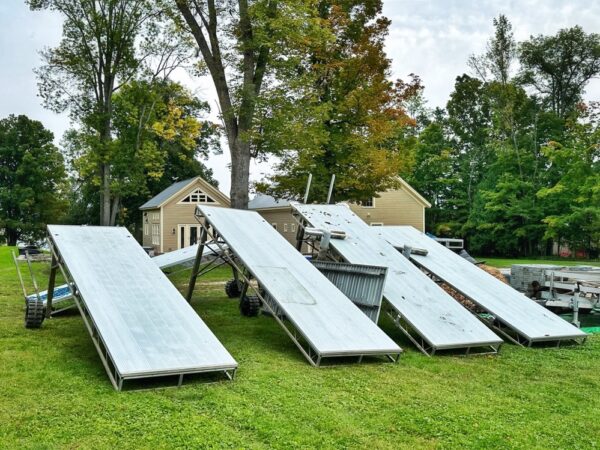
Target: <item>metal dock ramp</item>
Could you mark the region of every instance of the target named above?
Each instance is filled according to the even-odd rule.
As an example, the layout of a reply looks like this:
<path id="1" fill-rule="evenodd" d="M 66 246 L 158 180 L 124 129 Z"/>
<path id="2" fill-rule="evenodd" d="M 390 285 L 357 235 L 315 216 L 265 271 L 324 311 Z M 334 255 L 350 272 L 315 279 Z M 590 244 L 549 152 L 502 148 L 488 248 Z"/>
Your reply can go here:
<path id="1" fill-rule="evenodd" d="M 75 300 L 109 377 L 116 390 L 121 390 L 125 380 L 172 376 L 179 386 L 185 375 L 210 372 L 219 372 L 232 379 L 238 364 L 164 274 L 125 228 L 48 225 L 48 239 L 54 259 L 53 274 L 59 267 L 74 289 Z M 51 285 L 55 276 L 51 273 Z"/>
<path id="2" fill-rule="evenodd" d="M 487 312 L 494 316 L 493 328 L 509 339 L 518 344 L 529 345 L 533 343 L 543 341 L 584 340 L 587 335 L 571 324 L 501 281 L 492 276 L 414 228 L 409 226 L 390 226 L 370 230 L 375 234 L 390 242 L 394 247 L 402 247 L 406 245 L 427 250 L 427 256 L 412 254 L 411 259 L 416 264 L 453 287 Z"/>
<path id="3" fill-rule="evenodd" d="M 245 267 L 244 272 L 239 267 L 238 272 L 248 280 L 253 277 L 262 288 L 256 290 L 263 304 L 267 308 L 312 365 L 319 366 L 323 358 L 344 357 L 357 357 L 359 361 L 365 356 L 384 356 L 396 361 L 402 350 L 316 268 L 267 222 L 257 212 L 199 205 L 195 215 L 202 227 L 200 246 L 209 239 L 218 246 L 226 245 L 235 258 L 229 262 L 235 267 L 239 261 Z M 202 257 L 202 247 L 198 253 Z"/>
<path id="4" fill-rule="evenodd" d="M 293 208 L 305 222 L 316 228 L 328 231 L 340 231 L 345 233 L 345 239 L 331 239 L 329 245 L 339 257 L 350 263 L 382 266 L 389 267 L 383 295 L 390 307 L 388 313 L 397 325 L 423 353 L 431 355 L 440 350 L 463 349 L 468 353 L 472 350 L 497 352 L 503 341 L 465 308 L 451 297 L 391 245 L 373 234 L 371 228 L 357 216 L 345 205 L 308 205 L 297 203 L 292 203 Z"/>

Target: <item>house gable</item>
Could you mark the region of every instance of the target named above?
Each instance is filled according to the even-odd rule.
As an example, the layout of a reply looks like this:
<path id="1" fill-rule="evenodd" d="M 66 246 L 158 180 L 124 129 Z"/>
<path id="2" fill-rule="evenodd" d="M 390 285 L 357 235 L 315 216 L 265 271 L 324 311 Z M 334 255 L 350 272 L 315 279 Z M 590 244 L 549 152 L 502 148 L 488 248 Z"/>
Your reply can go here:
<path id="1" fill-rule="evenodd" d="M 163 208 L 172 206 L 173 205 L 186 205 L 207 204 L 217 206 L 230 207 L 230 201 L 228 197 L 217 189 L 198 176 L 192 183 L 188 184 L 170 197 L 161 205 Z"/>

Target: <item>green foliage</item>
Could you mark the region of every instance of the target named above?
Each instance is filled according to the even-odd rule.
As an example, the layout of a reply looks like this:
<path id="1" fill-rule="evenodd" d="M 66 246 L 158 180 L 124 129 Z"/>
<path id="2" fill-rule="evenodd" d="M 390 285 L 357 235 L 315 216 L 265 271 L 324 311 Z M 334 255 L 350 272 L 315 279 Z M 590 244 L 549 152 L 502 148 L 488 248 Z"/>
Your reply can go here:
<path id="1" fill-rule="evenodd" d="M 267 448 L 271 449 L 344 448 L 352 449 L 481 448 L 499 449 L 540 448 L 594 448 L 600 444 L 600 411 L 590 393 L 597 389 L 600 366 L 600 339 L 592 335 L 583 346 L 528 349 L 506 344 L 498 356 L 424 356 L 384 317 L 381 327 L 406 350 L 397 364 L 364 358 L 362 365 L 354 362 L 318 369 L 312 368 L 273 319 L 265 316 L 250 319 L 240 316 L 237 303 L 223 296 L 223 282 L 232 275 L 223 271 L 199 284 L 191 305 L 241 365 L 233 382 L 203 383 L 201 379 L 191 379 L 178 388 L 115 393 L 78 314 L 68 314 L 45 321 L 40 331 L 23 328 L 23 309 L 19 285 L 9 255 L 10 248 L 0 247 L 0 340 L 3 346 L 0 355 L 0 420 L 2 424 L 1 448 Z M 33 264 L 40 280 L 49 273 L 37 264 Z M 175 284 L 183 290 L 188 279 L 181 274 Z"/>
<path id="2" fill-rule="evenodd" d="M 441 235 L 451 234 L 455 226 L 452 212 L 457 207 L 453 203 L 453 192 L 460 184 L 457 178 L 453 176 L 456 157 L 453 146 L 448 137 L 448 131 L 443 121 L 437 120 L 430 123 L 420 134 L 415 149 L 414 164 L 409 180 L 410 184 L 422 195 L 429 200 L 432 206 L 426 210 L 426 222 L 435 224 L 434 233 Z"/>
<path id="3" fill-rule="evenodd" d="M 556 142 L 549 142 L 542 150 L 553 166 L 557 181 L 538 192 L 538 196 L 550 204 L 551 214 L 543 220 L 547 225 L 545 237 L 559 242 L 563 240 L 574 248 L 592 248 L 594 243 L 600 243 L 600 105 L 596 103 L 581 112 L 581 121 L 569 122 L 564 146 Z"/>
<path id="4" fill-rule="evenodd" d="M 246 209 L 248 201 L 250 159 L 269 153 L 272 149 L 263 145 L 256 139 L 261 122 L 268 116 L 277 116 L 281 108 L 290 108 L 293 103 L 304 104 L 306 93 L 302 88 L 311 77 L 306 75 L 310 63 L 307 57 L 314 48 L 320 48 L 333 41 L 328 27 L 323 26 L 318 14 L 317 3 L 312 0 L 298 0 L 283 2 L 272 0 L 244 1 L 224 3 L 216 0 L 175 0 L 174 5 L 180 14 L 171 14 L 179 27 L 195 39 L 203 61 L 202 68 L 211 76 L 217 95 L 231 157 L 231 186 L 230 197 L 232 207 Z"/>
<path id="5" fill-rule="evenodd" d="M 308 174 L 312 172 L 311 198 L 315 201 L 325 201 L 331 175 L 336 174 L 335 195 L 336 200 L 362 200 L 393 186 L 397 181 L 397 174 L 407 170 L 410 153 L 402 141 L 407 127 L 415 125 L 405 112 L 404 103 L 420 91 L 420 81 L 417 76 L 407 83 L 399 81 L 394 84 L 389 81 L 390 63 L 384 52 L 384 41 L 390 22 L 382 14 L 382 1 L 318 1 L 319 18 L 334 40 L 315 41 L 306 62 L 305 81 L 293 90 L 281 93 L 294 101 L 294 107 L 273 109 L 271 104 L 261 112 L 257 141 L 281 157 L 274 175 L 269 178 L 270 185 L 260 184 L 258 188 L 279 196 L 294 197 L 302 193 Z"/>
<path id="6" fill-rule="evenodd" d="M 516 55 L 517 49 L 511 24 L 506 16 L 502 14 L 492 20 L 495 30 L 494 36 L 488 42 L 485 54 L 478 57 L 473 55 L 469 59 L 468 64 L 477 74 L 484 81 L 488 81 L 488 73 L 492 75 L 492 80 L 505 84 L 509 81 L 511 65 Z"/>
<path id="7" fill-rule="evenodd" d="M 523 42 L 519 49 L 519 57 L 522 67 L 519 76 L 520 83 L 532 87 L 542 96 L 547 106 L 558 116 L 564 118 L 575 110 L 576 104 L 580 102 L 586 85 L 589 80 L 600 74 L 600 34 L 594 33 L 586 34 L 581 27 L 576 26 L 569 29 L 562 29 L 554 36 L 532 36 L 529 41 Z"/>
<path id="8" fill-rule="evenodd" d="M 100 180 L 100 224 L 105 225 L 114 225 L 119 204 L 119 196 L 112 193 L 111 158 L 115 151 L 112 132 L 113 110 L 113 96 L 117 90 L 143 70 L 144 51 L 153 47 L 138 43 L 138 38 L 144 33 L 157 34 L 156 26 L 145 26 L 148 21 L 159 22 L 153 0 L 106 0 L 90 1 L 68 0 L 27 0 L 32 10 L 50 9 L 59 13 L 63 18 L 63 34 L 58 47 L 44 49 L 42 53 L 44 64 L 37 70 L 39 93 L 46 107 L 59 112 L 68 109 L 74 122 L 79 124 L 87 133 L 85 140 L 86 151 L 94 152 L 94 165 L 97 169 L 96 178 Z"/>
<path id="9" fill-rule="evenodd" d="M 41 238 L 45 233 L 46 224 L 60 222 L 66 205 L 65 196 L 67 185 L 63 158 L 53 143 L 53 134 L 40 123 L 23 115 L 17 116 L 12 115 L 0 121 L 0 227 L 5 229 L 5 237 L 10 245 L 14 245 L 18 239 L 32 240 Z"/>
<path id="10" fill-rule="evenodd" d="M 447 104 L 446 114 L 437 114 L 419 135 L 415 149 L 415 167 L 409 181 L 434 204 L 428 215 L 428 228 L 436 234 L 465 237 L 470 251 L 488 255 L 531 255 L 548 254 L 553 243 L 568 243 L 573 250 L 585 249 L 590 256 L 595 254 L 600 243 L 599 222 L 598 134 L 598 114 L 596 105 L 577 105 L 588 81 L 600 68 L 597 58 L 598 36 L 585 34 L 579 27 L 561 31 L 555 36 L 538 36 L 520 44 L 521 69 L 518 77 L 510 79 L 510 63 L 514 58 L 515 45 L 512 36 L 512 25 L 501 15 L 494 23 L 496 30 L 485 55 L 470 61 L 479 78 L 464 75 L 457 77 L 454 91 Z M 524 89 L 530 86 L 537 88 L 537 95 L 531 95 Z"/>
<path id="11" fill-rule="evenodd" d="M 217 127 L 212 122 L 200 120 L 202 116 L 208 112 L 208 105 L 198 100 L 180 84 L 165 80 L 147 81 L 140 80 L 127 83 L 114 97 L 114 109 L 113 118 L 114 138 L 111 144 L 111 152 L 105 157 L 111 163 L 111 191 L 114 199 L 118 200 L 119 223 L 129 225 L 139 221 L 138 207 L 148 199 L 176 181 L 199 175 L 205 176 L 208 181 L 212 181 L 211 173 L 197 158 L 207 158 L 210 151 L 219 148 Z M 72 130 L 66 137 L 66 143 L 73 168 L 81 181 L 84 191 L 90 191 L 89 186 L 99 188 L 102 182 L 97 175 L 103 161 L 98 159 L 98 153 L 94 151 L 95 133 L 91 130 Z M 82 205 L 93 206 L 97 201 L 90 202 L 90 195 L 82 192 L 78 208 Z M 82 214 L 81 209 L 73 214 Z"/>

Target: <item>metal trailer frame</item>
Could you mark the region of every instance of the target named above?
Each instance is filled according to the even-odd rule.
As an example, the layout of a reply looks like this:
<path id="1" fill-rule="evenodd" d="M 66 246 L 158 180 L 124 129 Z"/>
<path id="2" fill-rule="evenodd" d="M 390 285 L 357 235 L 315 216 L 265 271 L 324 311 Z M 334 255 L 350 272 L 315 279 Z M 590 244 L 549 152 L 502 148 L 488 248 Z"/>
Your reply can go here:
<path id="1" fill-rule="evenodd" d="M 579 344 L 583 344 L 587 340 L 587 335 L 581 336 L 568 336 L 558 337 L 554 336 L 533 338 L 522 333 L 492 312 L 471 295 L 458 288 L 448 277 L 443 277 L 436 273 L 434 273 L 424 264 L 424 260 L 431 257 L 431 251 L 429 251 L 427 256 L 417 255 L 410 255 L 410 261 L 426 273 L 433 279 L 446 283 L 451 286 L 458 292 L 470 300 L 488 313 L 492 318 L 483 317 L 478 314 L 473 314 L 485 324 L 511 342 L 517 345 L 525 347 L 532 347 L 533 343 L 544 342 L 556 342 L 559 347 L 562 340 L 573 341 Z M 432 239 L 432 243 L 436 244 L 448 251 L 458 258 L 461 258 L 443 245 Z M 411 227 L 396 227 L 390 226 L 390 228 L 413 228 Z M 482 271 L 484 273 L 495 280 L 492 276 Z M 403 245 L 410 245 L 410 243 L 403 243 Z M 382 233 L 381 229 L 376 232 Z"/>
<path id="2" fill-rule="evenodd" d="M 174 377 L 177 377 L 177 382 L 174 387 L 181 387 L 183 383 L 185 375 L 191 375 L 207 373 L 222 372 L 228 380 L 234 380 L 237 366 L 225 369 L 220 369 L 216 370 L 212 367 L 208 367 L 203 369 L 163 371 L 153 373 L 151 372 L 146 372 L 139 374 L 128 374 L 124 375 L 119 372 L 105 343 L 95 323 L 93 318 L 88 311 L 83 298 L 80 294 L 76 283 L 70 275 L 68 268 L 61 256 L 59 250 L 54 242 L 50 233 L 48 233 L 47 240 L 52 256 L 52 265 L 48 290 L 48 298 L 47 303 L 49 307 L 47 310 L 52 307 L 54 282 L 57 270 L 60 270 L 63 277 L 66 280 L 76 305 L 112 385 L 116 391 L 121 391 L 125 381 Z"/>
<path id="3" fill-rule="evenodd" d="M 27 264 L 34 291 L 32 294 L 28 294 L 25 285 L 18 260 L 14 252 L 12 252 L 12 256 L 16 269 L 18 277 L 22 290 L 25 302 L 27 303 L 31 301 L 36 300 L 43 304 L 45 309 L 47 308 L 48 291 L 40 291 L 31 264 L 31 260 L 27 251 L 25 253 L 25 260 Z M 60 289 L 66 289 L 70 291 L 68 285 L 64 285 L 55 288 L 52 296 L 54 300 L 53 304 L 63 303 L 73 299 L 72 294 L 59 296 L 57 302 L 56 292 Z M 74 301 L 67 306 L 59 309 L 52 310 L 50 307 L 49 312 L 45 311 L 45 316 L 48 317 L 58 314 L 76 307 Z"/>
<path id="4" fill-rule="evenodd" d="M 437 352 L 464 349 L 464 356 L 475 355 L 494 355 L 498 353 L 504 342 L 498 338 L 498 341 L 477 343 L 477 345 L 467 342 L 462 343 L 460 342 L 449 345 L 435 345 L 422 334 L 418 333 L 416 326 L 408 320 L 383 294 L 386 301 L 385 313 L 408 339 L 424 354 L 430 357 L 434 356 Z M 321 250 L 317 244 L 319 240 L 319 236 L 305 236 L 305 229 L 312 225 L 298 210 L 292 208 L 292 213 L 298 224 L 297 231 L 297 249 L 301 249 L 303 244 L 307 245 L 309 249 L 318 254 Z M 342 261 L 347 262 L 347 259 L 331 245 L 335 241 L 332 239 L 327 245 L 327 257 L 333 261 Z M 333 230 L 323 230 L 326 231 L 333 232 Z M 297 206 L 302 206 L 299 202 Z"/>
<path id="5" fill-rule="evenodd" d="M 281 327 L 307 360 L 314 367 L 320 367 L 324 358 L 335 358 L 356 357 L 359 364 L 365 356 L 382 356 L 382 352 L 376 350 L 371 352 L 365 351 L 360 354 L 344 352 L 337 353 L 333 352 L 322 353 L 317 350 L 302 332 L 292 321 L 282 316 L 275 301 L 267 292 L 263 292 L 259 287 L 254 287 L 251 280 L 256 279 L 252 273 L 235 254 L 232 248 L 218 232 L 202 212 L 197 208 L 195 214 L 195 218 L 201 226 L 200 240 L 195 262 L 191 273 L 186 300 L 190 301 L 193 293 L 197 278 L 216 268 L 213 260 L 201 269 L 200 264 L 203 255 L 204 247 L 210 244 L 214 244 L 221 250 L 220 257 L 224 262 L 218 265 L 229 264 L 236 280 L 241 279 L 242 285 L 240 298 L 244 298 L 249 288 L 261 300 L 262 305 Z M 397 362 L 401 356 L 402 350 L 400 347 L 398 352 L 383 355 L 392 362 Z"/>

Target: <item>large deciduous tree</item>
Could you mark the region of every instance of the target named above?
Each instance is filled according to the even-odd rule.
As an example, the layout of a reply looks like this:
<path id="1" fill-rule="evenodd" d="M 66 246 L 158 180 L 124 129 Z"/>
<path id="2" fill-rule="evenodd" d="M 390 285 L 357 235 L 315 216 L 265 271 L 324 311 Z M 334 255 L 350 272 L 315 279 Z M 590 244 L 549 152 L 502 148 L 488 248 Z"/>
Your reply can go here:
<path id="1" fill-rule="evenodd" d="M 578 111 L 579 121 L 570 121 L 567 125 L 564 143 L 550 142 L 542 149 L 550 161 L 556 178 L 537 193 L 540 199 L 546 203 L 549 214 L 543 219 L 547 226 L 545 237 L 558 243 L 567 242 L 573 250 L 585 249 L 589 257 L 596 257 L 600 243 L 600 103 L 592 103 Z"/>
<path id="2" fill-rule="evenodd" d="M 502 14 L 493 19 L 494 35 L 487 43 L 486 52 L 482 55 L 478 56 L 472 55 L 467 62 L 470 67 L 481 80 L 486 81 L 490 81 L 491 74 L 491 80 L 506 84 L 510 78 L 511 66 L 517 54 L 517 46 L 512 28 L 512 25 L 506 16 Z"/>
<path id="3" fill-rule="evenodd" d="M 231 188 L 230 195 L 232 207 L 246 209 L 248 203 L 249 171 L 251 158 L 257 155 L 252 136 L 255 123 L 257 104 L 263 100 L 263 91 L 267 85 L 278 85 L 281 90 L 298 72 L 304 49 L 313 41 L 322 39 L 322 30 L 312 0 L 281 1 L 277 0 L 240 0 L 227 2 L 216 0 L 173 0 L 182 20 L 181 26 L 192 34 L 198 46 L 204 65 L 214 84 L 231 157 Z"/>
<path id="4" fill-rule="evenodd" d="M 64 199 L 66 177 L 63 159 L 59 151 L 53 144 L 53 134 L 40 123 L 23 115 L 17 116 L 12 115 L 0 121 L 0 228 L 3 228 L 8 245 L 15 245 L 19 239 L 36 239 L 43 236 L 46 224 L 60 222 L 66 203 Z"/>
<path id="5" fill-rule="evenodd" d="M 149 198 L 176 181 L 201 174 L 211 181 L 211 174 L 197 158 L 207 157 L 210 150 L 218 149 L 218 134 L 216 124 L 201 119 L 208 111 L 208 105 L 194 97 L 189 91 L 179 84 L 168 80 L 137 80 L 125 84 L 114 97 L 113 130 L 114 137 L 109 154 L 112 169 L 111 188 L 114 203 L 119 209 L 119 223 L 133 225 L 138 219 L 138 207 Z M 76 210 L 78 214 L 96 205 L 89 198 L 90 187 L 101 185 L 97 168 L 102 162 L 94 150 L 96 137 L 92 129 L 69 130 L 65 140 L 67 153 L 82 190 Z M 117 208 L 113 208 L 112 223 L 116 220 Z M 81 208 L 82 203 L 89 206 Z"/>
<path id="6" fill-rule="evenodd" d="M 530 86 L 540 93 L 548 106 L 559 117 L 564 118 L 573 111 L 582 98 L 585 87 L 590 80 L 600 74 L 600 34 L 593 33 L 587 34 L 578 26 L 568 29 L 563 29 L 553 36 L 533 36 L 527 41 L 521 44 L 519 50 L 519 58 L 522 67 L 519 76 L 519 81 L 526 86 Z"/>
<path id="7" fill-rule="evenodd" d="M 55 111 L 69 110 L 73 120 L 94 131 L 97 137 L 93 151 L 97 154 L 99 175 L 101 181 L 100 198 L 100 224 L 105 225 L 114 224 L 115 211 L 119 205 L 111 191 L 111 165 L 110 156 L 113 134 L 112 122 L 113 116 L 113 97 L 116 91 L 136 74 L 143 58 L 136 53 L 136 42 L 146 22 L 154 13 L 150 0 L 26 0 L 33 10 L 48 9 L 59 12 L 64 19 L 62 39 L 58 46 L 42 52 L 44 65 L 37 70 L 39 81 L 39 91 L 45 106 Z"/>
<path id="8" fill-rule="evenodd" d="M 415 125 L 405 112 L 406 101 L 421 91 L 420 79 L 414 75 L 409 82 L 390 81 L 390 61 L 384 52 L 384 42 L 390 23 L 382 14 L 382 2 L 358 0 L 323 0 L 318 3 L 319 16 L 323 27 L 327 28 L 334 40 L 318 42 L 307 57 L 306 74 L 311 84 L 299 86 L 297 92 L 284 94 L 295 98 L 300 108 L 294 113 L 282 108 L 266 110 L 262 137 L 266 146 L 279 152 L 281 158 L 268 190 L 263 184 L 257 187 L 280 196 L 298 196 L 302 191 L 308 174 L 312 172 L 311 199 L 325 202 L 330 176 L 336 175 L 335 198 L 339 200 L 364 200 L 395 185 L 399 173 L 407 169 L 411 154 L 402 143 L 408 127 Z"/>

